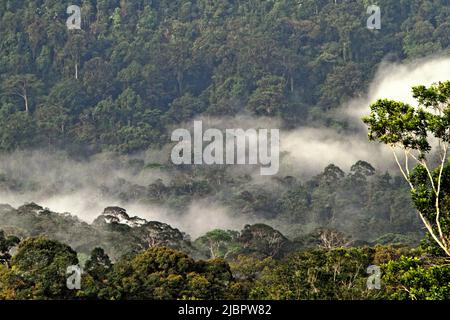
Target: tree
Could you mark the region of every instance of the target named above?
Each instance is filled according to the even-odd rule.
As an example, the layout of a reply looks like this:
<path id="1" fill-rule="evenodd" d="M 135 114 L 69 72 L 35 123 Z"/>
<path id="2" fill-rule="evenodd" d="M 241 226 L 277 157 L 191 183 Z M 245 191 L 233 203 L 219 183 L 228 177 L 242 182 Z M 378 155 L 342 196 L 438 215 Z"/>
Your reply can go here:
<path id="1" fill-rule="evenodd" d="M 107 298 L 109 290 L 108 289 L 108 276 L 112 269 L 113 265 L 109 257 L 102 248 L 97 247 L 92 250 L 91 255 L 89 259 L 86 263 L 84 269 L 84 273 L 82 278 L 81 291 L 76 294 L 80 297 L 95 299 L 100 299 Z"/>
<path id="2" fill-rule="evenodd" d="M 20 239 L 14 236 L 7 236 L 6 238 L 4 231 L 0 229 L 0 264 L 5 263 L 8 267 L 11 257 L 9 250 L 19 244 L 20 240 Z"/>
<path id="3" fill-rule="evenodd" d="M 288 189 L 282 196 L 278 201 L 280 209 L 281 209 L 284 217 L 289 221 L 293 223 L 304 222 L 309 218 L 310 207 L 311 203 L 311 197 L 306 188 L 301 185 Z"/>
<path id="4" fill-rule="evenodd" d="M 81 29 L 81 31 L 70 35 L 68 40 L 64 48 L 62 53 L 64 58 L 68 59 L 73 66 L 74 70 L 74 78 L 77 80 L 79 77 L 79 67 L 81 62 L 81 58 L 84 50 L 86 49 L 86 42 L 84 33 Z"/>
<path id="5" fill-rule="evenodd" d="M 216 229 L 207 233 L 203 236 L 196 240 L 196 243 L 207 248 L 209 252 L 209 256 L 214 259 L 220 257 L 225 259 L 231 254 L 241 248 L 236 242 L 236 240 L 239 235 L 236 231 Z"/>
<path id="6" fill-rule="evenodd" d="M 38 95 L 43 86 L 41 81 L 33 74 L 24 74 L 22 75 L 14 75 L 6 79 L 6 80 L 3 84 L 3 88 L 7 94 L 17 96 L 23 99 L 24 103 L 25 111 L 28 113 L 30 110 L 30 98 L 34 95 Z"/>
<path id="7" fill-rule="evenodd" d="M 102 248 L 97 247 L 92 250 L 90 259 L 86 262 L 85 267 L 85 271 L 92 275 L 98 279 L 100 279 L 112 268 L 112 264 L 108 256 Z"/>
<path id="8" fill-rule="evenodd" d="M 67 267 L 78 264 L 77 253 L 68 246 L 55 241 L 49 240 L 43 237 L 30 238 L 20 243 L 17 253 L 11 260 L 11 268 L 7 269 L 0 269 L 0 298 L 5 297 L 9 299 L 65 299 L 73 297 L 73 292 L 66 287 L 66 273 Z"/>
<path id="9" fill-rule="evenodd" d="M 317 231 L 319 234 L 320 244 L 319 246 L 327 250 L 333 249 L 341 247 L 345 247 L 349 243 L 348 239 L 345 235 L 345 234 L 337 230 L 331 229 L 320 229 Z"/>
<path id="10" fill-rule="evenodd" d="M 398 259 L 392 260 L 383 265 L 383 276 L 382 280 L 388 289 L 389 299 L 406 300 L 446 300 L 450 299 L 450 266 L 444 261 L 428 261 L 419 257 L 403 256 Z"/>
<path id="11" fill-rule="evenodd" d="M 416 108 L 404 103 L 390 100 L 379 100 L 370 106 L 371 114 L 362 120 L 369 126 L 369 139 L 373 141 L 379 141 L 389 146 L 393 153 L 397 164 L 403 176 L 410 186 L 415 206 L 422 221 L 431 237 L 445 253 L 450 256 L 450 216 L 448 202 L 448 196 L 450 188 L 448 172 L 450 168 L 448 160 L 448 153 L 450 137 L 450 81 L 445 81 L 429 87 L 421 86 L 413 87 L 413 95 L 420 107 Z M 404 164 L 395 152 L 396 147 L 402 149 L 404 154 Z M 432 157 L 435 153 L 438 158 L 438 163 L 434 164 Z M 410 161 L 416 164 L 414 170 L 410 171 Z M 436 139 L 438 143 L 434 144 L 432 138 Z"/>
<path id="12" fill-rule="evenodd" d="M 242 231 L 239 239 L 239 243 L 243 248 L 244 251 L 257 254 L 266 257 L 278 258 L 284 255 L 289 244 L 289 240 L 283 236 L 280 232 L 265 224 L 256 224 L 252 225 L 246 225 Z"/>
<path id="13" fill-rule="evenodd" d="M 383 298 L 384 290 L 367 290 L 367 275 L 364 270 L 373 262 L 373 251 L 369 248 L 353 248 L 349 249 L 341 248 L 332 250 L 321 250 L 317 249 L 292 253 L 277 263 L 273 267 L 263 269 L 259 277 L 251 289 L 250 294 L 250 299 L 299 300 L 307 300 L 318 299 L 322 300 L 341 299 L 345 300 L 379 298 Z"/>
<path id="14" fill-rule="evenodd" d="M 360 67 L 354 63 L 349 63 L 346 65 L 337 67 L 328 74 L 321 88 L 321 96 L 319 105 L 324 109 L 338 108 L 341 104 L 346 102 L 357 95 L 360 87 L 359 85 L 363 80 L 364 75 Z"/>
<path id="15" fill-rule="evenodd" d="M 371 176 L 375 174 L 375 169 L 370 163 L 363 161 L 359 160 L 361 161 L 357 161 L 354 165 L 353 164 L 350 170 L 353 175 L 362 177 Z"/>
<path id="16" fill-rule="evenodd" d="M 273 76 L 266 76 L 257 82 L 258 87 L 252 94 L 249 99 L 247 107 L 250 111 L 257 115 L 269 116 L 273 116 L 279 113 L 280 109 L 284 107 L 286 103 L 284 95 L 285 85 L 285 79 L 281 77 Z"/>
<path id="17" fill-rule="evenodd" d="M 442 49 L 440 43 L 433 40 L 433 34 L 435 30 L 432 23 L 429 21 L 418 21 L 406 34 L 403 45 L 405 53 L 409 56 L 407 57 L 416 58 L 426 56 L 431 53 L 438 52 Z"/>
<path id="18" fill-rule="evenodd" d="M 48 106 L 39 106 L 36 111 L 36 117 L 38 126 L 48 138 L 49 144 L 50 145 L 53 139 L 57 138 L 65 133 L 65 129 L 69 118 L 68 114 L 68 110 L 62 107 L 54 105 Z"/>
<path id="19" fill-rule="evenodd" d="M 120 299 L 214 299 L 227 298 L 227 285 L 234 281 L 228 264 L 220 259 L 206 261 L 195 261 L 183 253 L 163 247 L 153 247 L 131 258 L 125 257 L 116 263 L 108 276 L 109 288 L 109 298 Z"/>
<path id="20" fill-rule="evenodd" d="M 205 109 L 205 105 L 201 99 L 194 97 L 188 93 L 176 99 L 171 103 L 170 108 L 166 113 L 165 116 L 169 122 L 173 122 L 178 123 L 189 120 L 196 115 L 200 113 Z"/>
<path id="21" fill-rule="evenodd" d="M 34 145 L 38 141 L 36 136 L 37 132 L 37 128 L 36 124 L 31 115 L 31 114 L 23 112 L 15 112 L 15 113 L 8 115 L 4 118 L 0 118 L 0 148 L 3 150 L 14 150 L 20 148 L 28 148 Z"/>

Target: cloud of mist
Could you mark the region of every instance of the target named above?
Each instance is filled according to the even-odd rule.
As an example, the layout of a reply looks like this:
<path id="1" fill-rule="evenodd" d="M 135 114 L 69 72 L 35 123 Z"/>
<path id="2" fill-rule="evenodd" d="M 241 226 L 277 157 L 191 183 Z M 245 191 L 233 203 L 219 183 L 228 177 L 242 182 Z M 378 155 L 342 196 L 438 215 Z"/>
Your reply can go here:
<path id="1" fill-rule="evenodd" d="M 135 215 L 150 221 L 161 221 L 181 230 L 189 235 L 194 239 L 204 234 L 209 231 L 220 228 L 221 229 L 240 230 L 246 223 L 252 223 L 251 219 L 236 216 L 232 214 L 228 208 L 214 201 L 214 199 L 195 200 L 190 204 L 187 210 L 181 216 L 175 212 L 162 208 L 149 207 L 141 204 L 128 204 L 127 209 L 128 213 L 133 216 Z"/>
<path id="2" fill-rule="evenodd" d="M 369 144 L 365 133 L 356 133 L 353 135 L 343 133 L 339 133 L 332 129 L 324 128 L 301 128 L 287 133 L 282 136 L 281 151 L 287 153 L 282 159 L 281 169 L 283 169 L 282 173 L 304 177 L 309 177 L 319 173 L 328 165 L 332 163 L 338 166 L 345 171 L 349 170 L 351 166 L 359 160 L 367 161 L 380 170 L 384 170 L 391 167 L 390 162 L 392 155 L 386 147 L 378 144 Z"/>
<path id="3" fill-rule="evenodd" d="M 409 104 L 413 106 L 417 106 L 417 102 L 413 97 L 411 87 L 421 85 L 429 86 L 435 83 L 442 81 L 450 80 L 450 57 L 437 57 L 430 59 L 421 59 L 406 63 L 382 63 L 379 68 L 377 73 L 369 88 L 368 93 L 365 97 L 350 101 L 347 105 L 342 108 L 346 116 L 350 118 L 353 123 L 365 126 L 360 122 L 361 117 L 369 113 L 368 106 L 373 103 L 378 99 L 383 98 L 401 101 Z"/>
<path id="4" fill-rule="evenodd" d="M 379 67 L 374 78 L 369 86 L 368 92 L 364 96 L 353 99 L 338 108 L 335 112 L 335 117 L 347 123 L 350 129 L 346 131 L 323 127 L 311 127 L 305 126 L 292 130 L 283 130 L 280 119 L 271 118 L 256 118 L 246 115 L 222 118 L 198 118 L 210 127 L 222 129 L 227 128 L 280 128 L 280 150 L 282 154 L 279 174 L 308 178 L 321 172 L 328 165 L 332 163 L 340 167 L 344 170 L 349 170 L 351 166 L 359 160 L 363 160 L 369 162 L 379 170 L 396 169 L 390 149 L 383 145 L 373 142 L 369 142 L 367 138 L 367 128 L 362 121 L 362 117 L 369 114 L 369 106 L 381 98 L 397 100 L 417 106 L 417 101 L 413 98 L 411 87 L 418 85 L 429 85 L 450 79 L 450 57 L 434 57 L 436 58 L 421 59 L 405 63 L 393 63 L 383 62 Z M 248 166 L 241 168 L 233 168 L 233 172 L 246 171 L 252 174 L 256 181 L 267 184 L 267 179 L 259 177 L 257 170 Z M 189 128 L 193 124 L 186 123 L 184 127 Z"/>
<path id="5" fill-rule="evenodd" d="M 211 200 L 200 200 L 192 202 L 182 214 L 161 206 L 141 203 L 140 201 L 126 201 L 105 192 L 105 188 L 110 190 L 118 187 L 125 182 L 144 187 L 160 179 L 167 185 L 173 177 L 168 174 L 157 169 L 138 170 L 134 171 L 129 165 L 130 158 L 122 157 L 109 153 L 99 154 L 91 159 L 82 161 L 71 159 L 63 152 L 49 153 L 42 151 L 19 151 L 6 155 L 0 155 L 0 204 L 7 204 L 18 207 L 26 203 L 34 202 L 55 212 L 63 213 L 68 212 L 85 221 L 90 223 L 101 214 L 106 207 L 113 206 L 119 206 L 125 208 L 130 216 L 138 216 L 150 221 L 158 221 L 170 224 L 195 238 L 214 228 L 239 229 L 249 221 L 232 216 L 228 209 Z M 150 151 L 135 158 L 150 163 L 164 160 L 162 153 Z M 7 178 L 7 183 L 2 185 L 1 174 Z"/>
<path id="6" fill-rule="evenodd" d="M 123 201 L 110 190 L 119 190 L 122 184 L 129 183 L 144 187 L 161 178 L 165 184 L 169 183 L 175 174 L 156 169 L 134 170 L 129 164 L 131 159 L 152 163 L 163 163 L 170 158 L 171 145 L 167 144 L 162 150 L 150 150 L 135 157 L 123 157 L 108 153 L 100 154 L 88 160 L 75 160 L 68 158 L 64 152 L 49 153 L 36 151 L 20 151 L 0 156 L 0 203 L 7 203 L 16 207 L 28 202 L 35 202 L 56 212 L 69 212 L 88 222 L 92 222 L 107 206 L 120 206 L 125 208 L 131 216 L 137 215 L 148 220 L 166 222 L 195 237 L 215 228 L 240 229 L 247 223 L 251 223 L 250 218 L 239 218 L 214 199 L 194 200 L 182 214 L 161 206 L 146 204 L 136 201 Z M 283 130 L 280 119 L 268 118 L 256 118 L 246 115 L 222 118 L 201 117 L 206 127 L 212 127 L 220 129 L 235 128 L 280 128 L 281 155 L 280 176 L 289 175 L 301 177 L 307 177 L 320 173 L 328 164 L 333 163 L 346 170 L 359 159 L 372 163 L 377 169 L 384 170 L 395 166 L 390 152 L 385 146 L 367 141 L 367 130 L 361 120 L 362 116 L 368 114 L 368 106 L 379 98 L 388 98 L 415 104 L 410 87 L 420 84 L 429 85 L 435 82 L 448 80 L 450 72 L 450 57 L 423 60 L 402 64 L 391 64 L 385 63 L 381 65 L 365 96 L 354 99 L 339 108 L 337 114 L 350 124 L 351 130 L 346 132 L 324 127 L 303 127 L 292 130 Z M 259 166 L 227 166 L 227 174 L 234 175 L 250 174 L 255 178 L 253 182 L 270 188 L 270 177 L 260 177 Z M 192 127 L 193 121 L 179 126 L 188 129 Z M 2 175 L 9 180 L 2 182 Z"/>
<path id="7" fill-rule="evenodd" d="M 361 120 L 362 117 L 369 114 L 369 105 L 381 98 L 391 99 L 401 101 L 416 106 L 417 102 L 413 99 L 411 87 L 422 84 L 427 86 L 440 81 L 450 80 L 450 57 L 441 58 L 423 59 L 403 64 L 395 63 L 382 63 L 379 68 L 374 79 L 370 85 L 368 92 L 365 96 L 351 100 L 346 104 L 340 107 L 336 113 L 341 119 L 346 121 L 352 129 L 351 132 L 338 131 L 331 128 L 301 128 L 282 134 L 281 145 L 281 151 L 287 154 L 284 160 L 284 169 L 289 167 L 288 171 L 297 172 L 302 176 L 309 176 L 319 172 L 328 164 L 333 163 L 347 171 L 357 160 L 364 160 L 369 162 L 377 168 L 383 170 L 395 167 L 392 154 L 386 146 L 374 142 L 369 143 L 367 139 L 367 129 Z"/>
<path id="8" fill-rule="evenodd" d="M 3 184 L 0 178 L 0 203 L 7 203 L 16 207 L 25 203 L 34 202 L 57 212 L 69 212 L 88 222 L 93 221 L 108 206 L 125 204 L 123 202 L 107 194 L 106 189 L 111 194 L 115 189 L 119 189 L 125 181 L 138 185 L 147 186 L 156 180 L 161 179 L 166 182 L 170 180 L 169 175 L 157 170 L 138 170 L 134 172 L 133 167 L 128 164 L 131 158 L 121 157 L 114 154 L 105 153 L 95 156 L 88 160 L 75 160 L 68 157 L 66 153 L 62 152 L 26 151 L 19 151 L 9 154 L 0 155 L 0 174 L 7 178 L 7 183 Z"/>

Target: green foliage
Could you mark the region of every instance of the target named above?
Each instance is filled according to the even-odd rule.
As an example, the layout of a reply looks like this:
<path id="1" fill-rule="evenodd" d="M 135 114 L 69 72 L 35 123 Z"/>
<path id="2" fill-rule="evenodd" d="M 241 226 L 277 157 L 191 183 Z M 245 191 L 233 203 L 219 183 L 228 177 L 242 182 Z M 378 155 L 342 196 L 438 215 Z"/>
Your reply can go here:
<path id="1" fill-rule="evenodd" d="M 428 173 L 424 167 L 418 165 L 411 175 L 411 180 L 415 188 L 412 192 L 412 197 L 415 208 L 429 221 L 436 221 L 437 217 L 436 210 L 436 194 L 434 191 L 429 179 Z M 442 173 L 440 173 L 440 168 L 437 168 L 431 172 L 435 185 L 440 181 L 440 191 L 438 204 L 439 206 L 439 226 L 443 234 L 446 238 L 448 242 L 450 238 L 450 215 L 448 201 L 450 194 L 450 164 L 448 161 L 443 168 Z M 434 239 L 433 240 L 429 233 L 422 243 L 422 248 L 427 248 L 428 252 L 440 255 L 444 253 L 442 249 L 438 245 Z M 436 234 L 439 234 L 437 224 L 432 222 L 433 229 Z"/>
<path id="2" fill-rule="evenodd" d="M 175 123 L 180 123 L 202 114 L 235 115 L 245 110 L 256 115 L 281 117 L 287 124 L 296 125 L 303 123 L 329 123 L 333 109 L 364 90 L 380 62 L 386 57 L 398 60 L 409 59 L 449 50 L 448 22 L 449 6 L 445 1 L 407 2 L 384 0 L 378 3 L 383 9 L 383 32 L 371 32 L 365 27 L 367 1 L 340 2 L 328 0 L 302 2 L 301 7 L 293 1 L 255 2 L 216 2 L 183 0 L 175 5 L 169 1 L 153 2 L 138 0 L 132 3 L 115 1 L 108 4 L 89 0 L 82 3 L 82 30 L 66 30 L 66 5 L 55 2 L 38 3 L 27 1 L 15 4 L 3 0 L 0 15 L 0 135 L 0 150 L 18 149 L 27 146 L 54 146 L 78 151 L 81 144 L 89 152 L 112 150 L 127 153 L 167 143 L 166 131 Z M 36 131 L 25 135 L 20 134 L 30 123 L 8 125 L 12 122 L 25 122 L 12 114 L 27 110 Z"/>
<path id="3" fill-rule="evenodd" d="M 357 162 L 347 174 L 335 166 L 329 166 L 321 174 L 303 181 L 290 176 L 274 178 L 265 186 L 247 176 L 229 175 L 223 168 L 213 168 L 202 170 L 177 170 L 170 166 L 157 166 L 138 159 L 130 161 L 123 159 L 117 162 L 112 155 L 108 155 L 113 167 L 122 169 L 136 176 L 147 175 L 150 170 L 171 174 L 171 181 L 156 180 L 149 185 L 138 183 L 126 177 L 99 186 L 104 196 L 119 200 L 124 203 L 137 202 L 164 207 L 175 216 L 182 216 L 187 210 L 191 210 L 190 205 L 200 198 L 208 197 L 222 206 L 230 208 L 230 217 L 241 220 L 258 221 L 274 229 L 251 227 L 238 235 L 233 231 L 225 231 L 233 239 L 224 241 L 202 237 L 190 246 L 179 231 L 164 224 L 154 223 L 135 228 L 122 224 L 89 224 L 69 215 L 61 215 L 32 204 L 15 209 L 7 207 L 0 211 L 0 226 L 22 230 L 20 236 L 44 235 L 71 245 L 77 251 L 88 254 L 97 246 L 101 246 L 114 260 L 130 251 L 135 251 L 156 243 L 189 253 L 196 250 L 203 258 L 216 256 L 230 258 L 240 253 L 253 251 L 264 256 L 283 256 L 286 250 L 290 252 L 292 243 L 286 242 L 286 238 L 300 240 L 295 246 L 321 245 L 320 236 L 312 233 L 321 228 L 332 230 L 345 234 L 346 243 L 375 242 L 383 244 L 398 243 L 417 245 L 423 236 L 420 220 L 414 211 L 410 193 L 399 177 L 393 177 L 389 174 L 376 171 L 366 162 Z M 15 175 L 7 169 L 0 177 L 0 190 L 28 193 L 38 191 L 51 194 L 67 181 L 58 179 L 41 183 Z M 53 161 L 64 161 L 64 154 Z M 299 239 L 313 234 L 313 239 Z M 396 236 L 379 238 L 390 234 Z M 268 239 L 275 241 L 268 245 Z M 210 254 L 212 244 L 214 255 Z M 277 229 L 283 236 L 277 235 Z"/>
<path id="4" fill-rule="evenodd" d="M 195 261 L 185 254 L 169 249 L 161 247 L 155 247 L 138 254 L 130 260 L 126 258 L 116 263 L 111 271 L 107 276 L 108 287 L 102 291 L 101 298 L 114 299 L 217 299 L 227 297 L 228 293 L 227 285 L 233 280 L 229 267 L 223 260 Z"/>
<path id="5" fill-rule="evenodd" d="M 199 247 L 201 251 L 202 250 L 208 252 L 207 255 L 211 258 L 222 258 L 226 259 L 229 255 L 235 253 L 241 249 L 237 241 L 239 234 L 238 232 L 230 230 L 224 231 L 226 230 L 216 229 L 206 233 L 205 235 L 199 238 L 195 241 L 195 245 Z"/>
<path id="6" fill-rule="evenodd" d="M 163 247 L 155 247 L 133 254 L 126 255 L 113 263 L 101 248 L 95 248 L 85 266 L 82 277 L 81 290 L 67 290 L 66 285 L 66 268 L 78 262 L 76 252 L 66 245 L 41 237 L 24 239 L 8 265 L 0 264 L 0 299 L 175 299 L 294 299 L 298 300 L 313 299 L 338 300 L 381 299 L 415 299 L 438 300 L 450 298 L 450 269 L 445 260 L 428 256 L 404 247 L 394 246 L 382 246 L 358 248 L 342 248 L 327 250 L 314 248 L 293 252 L 281 260 L 269 258 L 261 259 L 254 255 L 237 255 L 229 264 L 223 259 L 194 260 L 184 253 Z M 382 290 L 371 290 L 367 288 L 367 267 L 374 264 L 382 266 Z M 2 233 L 0 239 L 1 251 L 18 244 L 18 239 L 14 237 L 5 238 Z M 214 238 L 228 237 L 224 231 L 214 231 L 209 235 Z"/>
<path id="7" fill-rule="evenodd" d="M 19 244 L 20 240 L 18 237 L 12 236 L 5 236 L 4 230 L 0 230 L 0 263 L 5 264 L 9 264 L 10 258 L 11 260 L 10 249 L 12 248 Z"/>
<path id="8" fill-rule="evenodd" d="M 389 145 L 399 145 L 403 148 L 409 150 L 418 150 L 420 159 L 424 158 L 426 153 L 430 151 L 431 147 L 429 137 L 432 136 L 443 141 L 448 142 L 449 138 L 448 128 L 450 124 L 449 119 L 450 109 L 447 107 L 450 102 L 450 80 L 431 87 L 418 86 L 413 88 L 413 95 L 423 107 L 436 110 L 441 113 L 435 114 L 423 108 L 416 108 L 403 103 L 390 100 L 379 100 L 374 104 L 370 106 L 371 110 L 371 114 L 363 119 L 365 123 L 369 126 L 369 140 L 376 140 Z"/>
<path id="9" fill-rule="evenodd" d="M 383 10 L 383 33 L 365 29 L 367 1 L 305 0 L 300 7 L 296 1 L 165 1 L 86 1 L 82 3 L 83 30 L 69 32 L 65 25 L 65 3 L 0 0 L 0 152 L 41 147 L 63 148 L 78 154 L 111 151 L 131 153 L 166 144 L 171 127 L 202 115 L 234 116 L 245 112 L 258 116 L 281 117 L 283 126 L 327 124 L 345 128 L 345 123 L 330 119 L 338 106 L 364 91 L 382 59 L 403 60 L 449 51 L 449 6 L 448 1 L 378 1 Z M 14 209 L 1 207 L 0 225 L 20 232 L 21 236 L 49 235 L 83 253 L 93 250 L 86 264 L 80 292 L 68 291 L 65 285 L 65 268 L 78 262 L 76 252 L 64 244 L 41 237 L 23 240 L 13 258 L 10 251 L 19 241 L 0 232 L 0 299 L 226 299 L 230 298 L 291 299 L 440 299 L 449 298 L 449 270 L 444 262 L 428 256 L 417 258 L 405 253 L 406 248 L 345 248 L 361 239 L 366 243 L 392 243 L 415 244 L 421 233 L 405 185 L 387 173 L 376 172 L 370 164 L 359 160 L 348 173 L 331 164 L 318 176 L 301 182 L 292 177 L 277 178 L 268 186 L 262 186 L 247 176 L 230 176 L 223 170 L 179 170 L 158 164 L 130 163 L 137 175 L 148 169 L 170 170 L 173 178 L 169 183 L 159 180 L 149 185 L 138 185 L 122 179 L 103 192 L 124 201 L 133 200 L 163 205 L 178 213 L 184 212 L 191 201 L 213 195 L 236 215 L 268 223 L 245 226 L 243 231 L 213 230 L 193 242 L 203 256 L 220 259 L 197 261 L 180 251 L 194 251 L 183 233 L 157 221 L 134 229 L 121 223 L 102 224 L 101 218 L 91 226 L 72 217 L 59 215 L 33 204 Z M 449 103 L 450 81 L 429 87 L 419 86 L 412 90 L 421 108 L 383 99 L 371 105 L 371 115 L 364 120 L 370 127 L 370 138 L 418 152 L 417 159 L 422 162 L 431 148 L 430 135 L 448 143 L 450 119 Z M 448 206 L 450 183 L 450 165 L 444 160 L 441 170 L 417 166 L 408 177 L 413 190 L 412 202 L 447 245 L 450 225 Z M 365 286 L 367 265 L 385 263 L 387 291 L 368 291 Z M 27 191 L 42 187 L 0 172 L 1 189 Z M 443 254 L 429 234 L 421 246 L 429 253 Z M 268 225 L 283 227 L 282 233 Z M 284 232 L 298 239 L 289 241 Z M 439 194 L 434 186 L 440 184 Z"/>
<path id="10" fill-rule="evenodd" d="M 429 87 L 417 86 L 413 88 L 413 94 L 419 103 L 419 107 L 415 108 L 403 103 L 390 100 L 379 100 L 371 106 L 371 115 L 362 119 L 369 127 L 369 139 L 379 141 L 392 147 L 399 147 L 404 150 L 405 164 L 401 165 L 394 149 L 394 155 L 401 171 L 410 186 L 413 202 L 429 234 L 433 240 L 446 254 L 450 256 L 450 218 L 448 200 L 450 191 L 448 153 L 450 138 L 450 81 L 445 81 Z M 427 154 L 432 152 L 433 139 L 440 143 L 433 150 L 440 160 L 437 166 L 427 160 Z M 415 161 L 415 168 L 411 173 L 408 162 L 410 158 Z"/>
<path id="11" fill-rule="evenodd" d="M 283 299 L 295 300 L 328 299 L 350 300 L 357 299 L 375 299 L 383 297 L 383 291 L 367 290 L 367 277 L 366 270 L 368 266 L 372 264 L 374 250 L 357 248 L 347 249 L 342 248 L 329 251 L 315 249 L 292 254 L 276 264 L 273 269 L 265 268 L 262 272 L 261 277 L 256 281 L 250 292 L 250 297 L 257 299 Z"/>
<path id="12" fill-rule="evenodd" d="M 390 299 L 409 300 L 448 300 L 450 297 L 450 266 L 444 261 L 429 261 L 415 257 L 402 256 L 401 259 L 390 261 L 382 267 L 384 272 L 383 281 L 387 284 Z"/>
<path id="13" fill-rule="evenodd" d="M 41 237 L 27 239 L 20 243 L 18 250 L 11 260 L 11 267 L 7 269 L 4 268 L 0 269 L 0 298 L 5 299 L 65 299 L 73 297 L 73 292 L 67 289 L 66 284 L 66 273 L 67 267 L 78 264 L 77 254 L 69 246 Z"/>
<path id="14" fill-rule="evenodd" d="M 284 94 L 285 83 L 283 77 L 270 76 L 263 78 L 257 82 L 257 88 L 252 94 L 249 99 L 247 107 L 251 112 L 257 115 L 266 116 L 273 116 L 278 115 L 286 103 L 284 100 L 285 99 Z"/>

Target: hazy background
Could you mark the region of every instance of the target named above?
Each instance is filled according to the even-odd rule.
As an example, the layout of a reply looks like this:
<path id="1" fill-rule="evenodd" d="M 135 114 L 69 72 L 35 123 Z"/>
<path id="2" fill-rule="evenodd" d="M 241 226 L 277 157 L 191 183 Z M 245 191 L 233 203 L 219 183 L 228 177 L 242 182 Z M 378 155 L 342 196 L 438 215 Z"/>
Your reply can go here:
<path id="1" fill-rule="evenodd" d="M 144 187 L 161 178 L 167 184 L 172 178 L 171 174 L 157 169 L 149 169 L 136 172 L 127 165 L 131 157 L 105 153 L 93 157 L 88 161 L 80 161 L 71 159 L 63 152 L 50 153 L 41 151 L 17 151 L 11 154 L 0 156 L 0 173 L 15 181 L 18 190 L 5 190 L 0 186 L 0 203 L 7 203 L 17 207 L 27 202 L 35 202 L 57 212 L 70 212 L 89 222 L 99 215 L 105 207 L 117 205 L 126 208 L 131 215 L 137 215 L 146 219 L 166 222 L 195 236 L 218 227 L 222 228 L 239 229 L 244 223 L 252 222 L 245 218 L 239 219 L 232 215 L 228 208 L 216 203 L 214 199 L 206 199 L 193 202 L 182 216 L 176 215 L 168 209 L 156 206 L 130 202 L 124 203 L 117 199 L 108 196 L 101 190 L 105 187 L 112 187 L 124 180 Z M 350 130 L 346 131 L 323 127 L 301 127 L 294 130 L 283 130 L 280 120 L 264 118 L 254 118 L 244 115 L 232 118 L 203 118 L 207 126 L 221 128 L 279 128 L 281 137 L 281 150 L 280 176 L 288 175 L 304 178 L 310 177 L 322 171 L 331 162 L 347 171 L 358 159 L 368 161 L 378 169 L 383 170 L 394 168 L 391 152 L 384 146 L 368 142 L 366 129 L 360 118 L 369 112 L 368 106 L 379 98 L 388 98 L 414 104 L 410 87 L 421 84 L 429 85 L 435 82 L 447 80 L 450 69 L 450 58 L 437 57 L 430 59 L 424 59 L 402 64 L 382 63 L 365 96 L 355 98 L 339 108 L 335 115 L 348 122 Z M 161 150 L 150 150 L 133 157 L 143 160 L 147 163 L 167 161 L 170 157 L 170 144 Z M 259 168 L 238 167 L 228 169 L 235 172 L 246 171 L 265 185 L 272 177 L 258 177 Z M 192 127 L 192 123 L 185 123 L 187 128 Z M 24 193 L 19 190 L 32 190 Z"/>

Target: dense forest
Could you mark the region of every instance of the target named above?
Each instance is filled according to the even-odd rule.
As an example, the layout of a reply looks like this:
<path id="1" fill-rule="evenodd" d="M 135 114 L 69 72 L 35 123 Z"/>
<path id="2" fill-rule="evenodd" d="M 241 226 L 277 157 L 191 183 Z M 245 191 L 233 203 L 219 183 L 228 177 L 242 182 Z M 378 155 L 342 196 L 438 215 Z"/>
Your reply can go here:
<path id="1" fill-rule="evenodd" d="M 332 163 L 316 172 L 298 173 L 299 163 L 283 164 L 282 174 L 262 179 L 249 170 L 237 170 L 224 166 L 176 166 L 170 162 L 171 130 L 197 119 L 251 119 L 253 126 L 272 118 L 285 131 L 304 127 L 329 128 L 349 135 L 361 133 L 347 118 L 337 116 L 342 105 L 365 94 L 381 64 L 448 55 L 450 47 L 450 0 L 377 0 L 382 10 L 382 30 L 366 29 L 368 0 L 140 0 L 22 1 L 0 0 L 0 299 L 414 299 L 450 299 L 449 236 L 450 164 L 446 163 L 447 148 L 440 166 L 428 168 L 426 158 L 431 149 L 429 132 L 447 144 L 450 139 L 450 81 L 433 87 L 413 87 L 413 93 L 423 110 L 383 99 L 367 108 L 370 139 L 404 148 L 406 157 L 412 155 L 418 166 L 399 172 L 375 168 L 376 153 L 344 169 Z M 57 213 L 39 202 L 63 194 L 88 203 L 87 193 L 112 201 L 87 222 L 74 214 L 75 209 L 69 206 Z M 66 267 L 82 265 L 81 290 L 70 290 L 66 285 Z M 367 266 L 381 266 L 382 284 L 380 291 L 367 288 Z M 68 5 L 81 7 L 81 30 L 69 30 L 66 25 Z M 139 216 L 130 208 L 161 209 L 160 221 Z M 209 219 L 219 221 L 226 215 L 225 225 L 207 230 L 195 228 Z M 6 202 L 14 198 L 31 200 L 16 206 Z M 441 117 L 425 111 L 433 107 Z"/>
<path id="2" fill-rule="evenodd" d="M 242 231 L 213 230 L 192 242 L 187 235 L 167 225 L 130 217 L 122 208 L 110 207 L 90 225 L 72 216 L 54 213 L 34 204 L 29 204 L 16 210 L 5 206 L 0 208 L 2 216 L 1 224 L 7 232 L 0 231 L 0 299 L 259 299 L 448 299 L 449 287 L 447 282 L 449 270 L 444 258 L 439 255 L 432 255 L 423 249 L 416 249 L 403 245 L 384 245 L 352 242 L 346 235 L 336 230 L 320 229 L 304 237 L 291 241 L 279 232 L 264 224 L 247 225 Z M 383 272 L 383 285 L 381 290 L 368 290 L 366 268 L 370 265 L 381 265 Z M 66 267 L 77 265 L 84 267 L 79 290 L 69 290 L 66 284 Z M 32 238 L 20 233 L 27 224 Z M 65 243 L 70 243 L 76 247 L 76 251 Z M 15 233 L 21 236 L 6 235 Z M 51 240 L 57 238 L 64 242 Z"/>
<path id="3" fill-rule="evenodd" d="M 82 30 L 68 30 L 66 26 L 68 3 L 57 1 L 13 1 L 1 0 L 0 5 L 0 150 L 34 147 L 64 148 L 76 153 L 89 153 L 107 150 L 129 153 L 168 142 L 168 128 L 199 115 L 235 115 L 245 113 L 257 116 L 282 117 L 286 127 L 317 123 L 346 129 L 346 124 L 334 119 L 333 112 L 341 103 L 364 92 L 380 61 L 398 61 L 447 52 L 450 43 L 449 4 L 447 0 L 377 1 L 383 11 L 382 30 L 366 30 L 368 1 L 319 0 L 247 1 L 126 1 L 74 1 L 69 4 L 80 4 L 82 15 Z"/>

